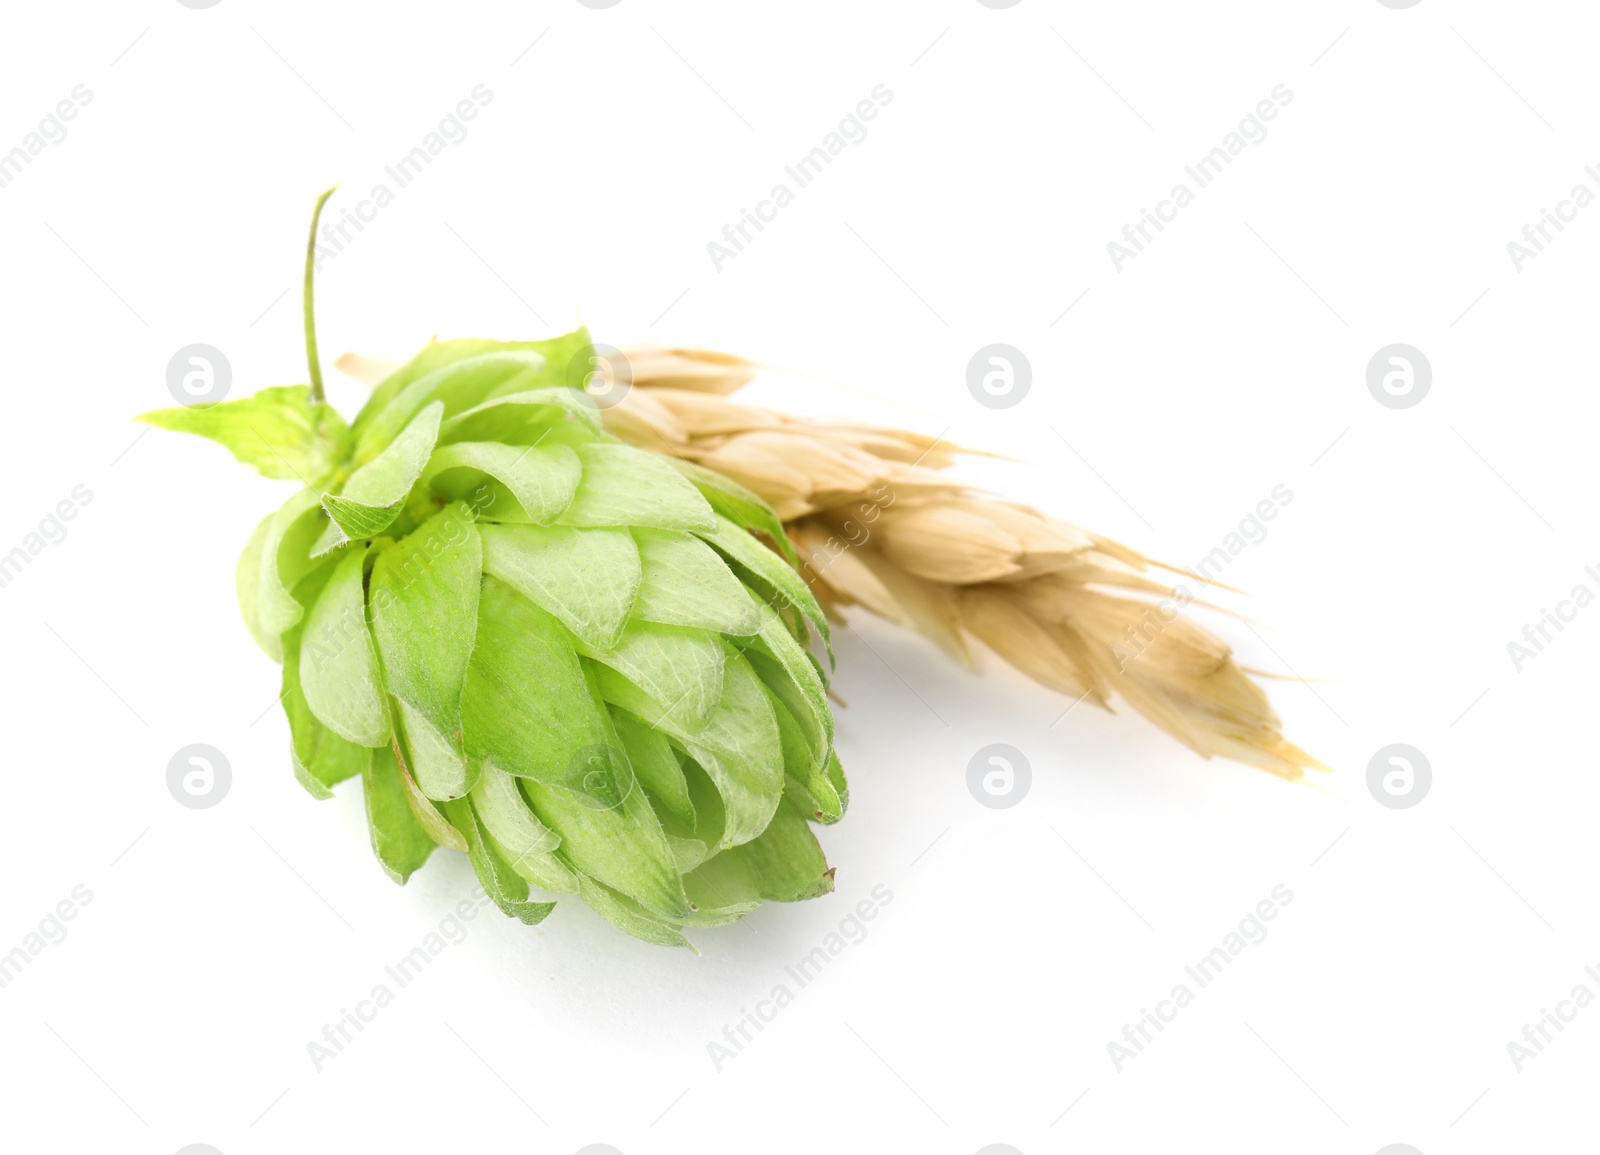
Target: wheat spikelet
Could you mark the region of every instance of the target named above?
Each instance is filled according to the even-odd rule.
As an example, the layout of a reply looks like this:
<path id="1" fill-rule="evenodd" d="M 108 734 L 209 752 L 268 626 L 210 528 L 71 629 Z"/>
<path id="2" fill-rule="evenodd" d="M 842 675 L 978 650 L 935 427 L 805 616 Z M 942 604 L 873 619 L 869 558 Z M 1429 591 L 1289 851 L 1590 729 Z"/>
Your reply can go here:
<path id="1" fill-rule="evenodd" d="M 1016 504 L 978 494 L 943 473 L 961 450 L 915 433 L 793 418 L 739 403 L 728 397 L 755 376 L 756 366 L 727 354 L 651 346 L 625 349 L 635 388 L 604 414 L 608 429 L 625 440 L 715 469 L 757 492 L 783 517 L 817 595 L 831 606 L 858 605 L 927 636 L 958 661 L 973 666 L 969 638 L 975 638 L 1026 675 L 1058 692 L 1108 708 L 1117 696 L 1203 757 L 1222 756 L 1292 779 L 1323 765 L 1283 737 L 1278 719 L 1262 689 L 1234 662 L 1227 643 L 1178 614 L 1191 596 L 1148 575 L 1153 562 L 1126 546 Z"/>

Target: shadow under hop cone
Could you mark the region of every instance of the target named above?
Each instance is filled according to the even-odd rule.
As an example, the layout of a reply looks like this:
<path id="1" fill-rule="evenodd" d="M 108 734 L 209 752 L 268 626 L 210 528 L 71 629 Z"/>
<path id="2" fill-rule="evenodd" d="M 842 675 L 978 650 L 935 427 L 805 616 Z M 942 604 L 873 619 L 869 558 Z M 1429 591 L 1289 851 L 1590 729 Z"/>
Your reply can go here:
<path id="1" fill-rule="evenodd" d="M 266 390 L 239 401 L 146 413 L 142 421 L 215 439 L 271 477 L 298 477 L 307 484 L 254 530 L 236 571 L 241 612 L 260 646 L 281 663 L 296 777 L 318 798 L 340 781 L 361 776 L 373 848 L 389 875 L 402 883 L 441 845 L 467 853 L 486 891 L 506 913 L 536 924 L 554 907 L 533 892 L 576 895 L 621 929 L 655 944 L 688 945 L 683 929 L 729 923 L 767 900 L 796 901 L 831 891 L 833 875 L 808 824 L 838 821 L 848 800 L 826 697 L 827 671 L 810 650 L 813 627 L 826 643 L 828 622 L 797 570 L 751 531 L 790 551 L 781 524 L 761 499 L 715 473 L 625 444 L 605 431 L 594 402 L 566 382 L 567 366 L 591 345 L 583 330 L 548 342 L 457 341 L 434 344 L 384 378 L 351 426 L 306 386 Z"/>
<path id="2" fill-rule="evenodd" d="M 978 493 L 943 472 L 963 450 L 940 440 L 904 431 L 796 418 L 739 403 L 728 397 L 754 377 L 758 366 L 728 354 L 664 347 L 625 349 L 634 389 L 605 413 L 607 428 L 631 443 L 697 463 L 746 485 L 774 507 L 803 558 L 808 583 L 828 606 L 857 604 L 929 637 L 961 664 L 972 666 L 968 637 L 976 638 L 1023 673 L 1057 691 L 1108 708 L 1117 696 L 1203 757 L 1222 756 L 1292 779 L 1326 766 L 1286 739 L 1265 693 L 1234 660 L 1228 644 L 1178 614 L 1194 595 L 1150 577 L 1152 562 L 1134 550 L 1026 507 Z"/>

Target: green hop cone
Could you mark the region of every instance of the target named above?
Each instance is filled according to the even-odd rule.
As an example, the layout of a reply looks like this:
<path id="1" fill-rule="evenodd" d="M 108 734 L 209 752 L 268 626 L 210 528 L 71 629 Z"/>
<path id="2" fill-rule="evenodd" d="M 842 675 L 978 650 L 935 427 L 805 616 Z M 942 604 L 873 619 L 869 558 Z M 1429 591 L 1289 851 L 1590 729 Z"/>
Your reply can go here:
<path id="1" fill-rule="evenodd" d="M 307 325 L 314 385 L 264 390 L 244 400 L 146 413 L 143 422 L 210 437 L 270 477 L 299 477 L 307 485 L 256 527 L 236 568 L 240 608 L 254 638 L 281 665 L 295 776 L 317 798 L 345 779 L 361 777 L 372 846 L 387 873 L 402 884 L 441 845 L 467 853 L 486 892 L 507 914 L 538 924 L 555 905 L 534 894 L 576 895 L 616 926 L 648 942 L 688 946 L 682 930 L 731 922 L 767 900 L 796 901 L 830 892 L 833 874 L 808 823 L 838 821 L 848 800 L 826 696 L 826 670 L 809 649 L 813 628 L 826 644 L 828 623 L 794 567 L 779 520 L 760 500 L 722 476 L 625 445 L 603 432 L 595 402 L 569 378 L 569 365 L 589 365 L 590 339 L 583 330 L 546 342 L 455 341 L 433 344 L 379 385 L 352 426 L 322 401 L 310 313 L 308 262 Z"/>

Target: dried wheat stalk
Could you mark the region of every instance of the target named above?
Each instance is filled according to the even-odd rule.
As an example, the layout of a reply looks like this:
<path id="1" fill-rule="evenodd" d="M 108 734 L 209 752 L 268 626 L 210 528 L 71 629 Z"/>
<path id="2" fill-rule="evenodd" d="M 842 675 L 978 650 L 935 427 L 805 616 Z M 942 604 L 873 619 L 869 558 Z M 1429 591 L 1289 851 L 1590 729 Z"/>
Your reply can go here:
<path id="1" fill-rule="evenodd" d="M 806 564 L 808 578 L 825 605 L 857 605 L 924 634 L 966 667 L 974 665 L 967 638 L 976 638 L 1017 669 L 1056 691 L 1109 708 L 1113 696 L 1122 699 L 1203 757 L 1222 756 L 1292 779 L 1322 764 L 1283 737 L 1278 718 L 1260 687 L 1236 664 L 1226 643 L 1178 614 L 1191 596 L 1147 575 L 1153 563 L 1130 548 L 1022 506 L 976 493 L 943 472 L 962 450 L 911 432 L 793 418 L 728 399 L 755 375 L 756 366 L 730 355 L 662 346 L 625 349 L 635 388 L 604 414 L 608 429 L 631 443 L 691 460 L 740 481 L 774 506 Z"/>

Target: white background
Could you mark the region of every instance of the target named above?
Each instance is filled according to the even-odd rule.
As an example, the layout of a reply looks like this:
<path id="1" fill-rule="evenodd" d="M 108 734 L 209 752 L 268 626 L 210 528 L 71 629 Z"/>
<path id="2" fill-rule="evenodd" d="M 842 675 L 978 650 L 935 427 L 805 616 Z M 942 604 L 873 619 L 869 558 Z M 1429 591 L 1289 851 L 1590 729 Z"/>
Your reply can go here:
<path id="1" fill-rule="evenodd" d="M 1505 1046 L 1600 964 L 1592 709 L 1600 610 L 1586 610 L 1518 673 L 1505 647 L 1600 562 L 1592 521 L 1596 208 L 1517 272 L 1505 247 L 1598 163 L 1594 14 L 1581 3 L 1072 4 L 622 2 L 600 12 L 571 1 L 447 3 L 103 2 L 9 5 L 0 39 L 0 150 L 8 150 L 79 83 L 94 99 L 0 196 L 6 353 L 0 553 L 18 544 L 78 484 L 94 498 L 0 597 L 8 744 L 0 951 L 16 945 L 79 884 L 94 897 L 0 996 L 0 1113 L 9 1149 L 72 1152 L 478 1150 L 568 1153 L 602 1141 L 624 1152 L 1017 1151 L 1452 1152 L 1575 1150 L 1592 1137 L 1600 1010 L 1586 1010 L 1518 1073 Z M 256 520 L 287 495 L 208 444 L 133 426 L 132 413 L 167 404 L 166 362 L 193 341 L 225 351 L 236 394 L 304 379 L 296 281 L 313 196 L 336 180 L 351 205 L 480 83 L 494 99 L 321 275 L 322 348 L 404 356 L 432 334 L 535 337 L 585 319 L 604 342 L 657 339 L 729 348 L 797 371 L 749 390 L 775 406 L 892 421 L 1021 458 L 968 475 L 1179 565 L 1193 565 L 1280 483 L 1295 498 L 1226 572 L 1238 618 L 1207 616 L 1250 664 L 1289 676 L 1272 689 L 1290 736 L 1335 767 L 1314 789 L 1194 756 L 1136 717 L 1074 710 L 996 663 L 977 681 L 880 622 L 840 633 L 840 748 L 854 787 L 849 818 L 822 833 L 839 891 L 699 936 L 702 957 L 636 944 L 573 902 L 532 930 L 489 912 L 319 1074 L 306 1048 L 468 894 L 469 867 L 443 851 L 403 890 L 371 861 L 355 784 L 316 804 L 291 779 L 275 669 L 252 645 L 233 605 L 233 560 Z M 817 182 L 719 273 L 705 248 L 880 83 L 894 100 Z M 1105 248 L 1280 83 L 1294 96 L 1256 143 L 1120 273 Z M 1106 1047 L 1280 883 L 1295 896 L 1255 944 L 1119 1073 Z M 718 1072 L 706 1050 L 880 883 L 894 895 L 857 941 Z M 1366 390 L 1366 362 L 1391 341 L 1416 345 L 1433 365 L 1433 390 L 1415 409 L 1385 409 Z M 966 392 L 966 361 L 992 341 L 1024 350 L 1035 382 L 1021 406 L 991 412 Z M 1035 778 L 1021 805 L 991 811 L 967 793 L 967 760 L 991 741 L 1024 750 Z M 187 810 L 167 793 L 168 758 L 196 741 L 226 752 L 234 785 L 215 809 Z M 1400 741 L 1427 754 L 1434 786 L 1412 810 L 1382 808 L 1365 786 L 1372 753 Z M 352 414 L 363 390 L 335 378 L 331 397 Z"/>

